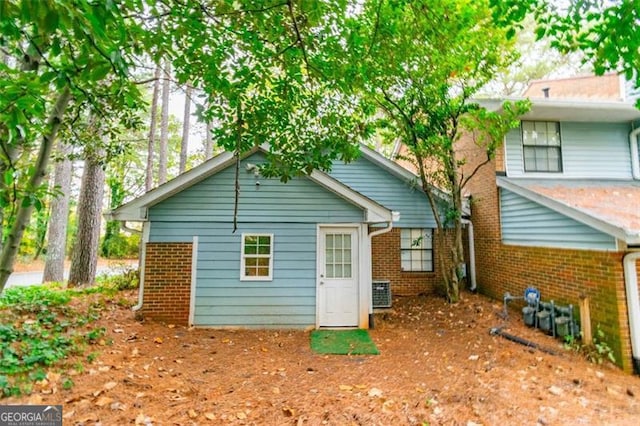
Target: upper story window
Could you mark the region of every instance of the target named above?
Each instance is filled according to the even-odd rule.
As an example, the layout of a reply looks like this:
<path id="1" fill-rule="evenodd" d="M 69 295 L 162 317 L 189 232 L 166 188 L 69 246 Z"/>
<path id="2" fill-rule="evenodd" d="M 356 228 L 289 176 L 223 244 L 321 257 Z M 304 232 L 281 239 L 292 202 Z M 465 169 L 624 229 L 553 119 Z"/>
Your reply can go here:
<path id="1" fill-rule="evenodd" d="M 533 121 L 521 121 L 524 162 L 524 170 L 527 172 L 562 172 L 561 142 L 560 127 L 559 122 Z"/>
<path id="2" fill-rule="evenodd" d="M 241 276 L 241 280 L 254 281 L 265 281 L 272 280 L 273 258 L 273 234 L 243 234 L 242 239 Z"/>

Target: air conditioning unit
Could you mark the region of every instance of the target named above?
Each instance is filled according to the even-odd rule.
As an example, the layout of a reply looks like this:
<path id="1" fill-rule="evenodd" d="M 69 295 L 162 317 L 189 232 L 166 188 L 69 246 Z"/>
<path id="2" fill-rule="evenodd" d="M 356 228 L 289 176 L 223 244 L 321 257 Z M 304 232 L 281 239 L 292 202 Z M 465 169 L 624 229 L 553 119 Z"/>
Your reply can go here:
<path id="1" fill-rule="evenodd" d="M 391 307 L 392 303 L 390 281 L 372 281 L 372 302 L 373 308 L 386 308 Z"/>

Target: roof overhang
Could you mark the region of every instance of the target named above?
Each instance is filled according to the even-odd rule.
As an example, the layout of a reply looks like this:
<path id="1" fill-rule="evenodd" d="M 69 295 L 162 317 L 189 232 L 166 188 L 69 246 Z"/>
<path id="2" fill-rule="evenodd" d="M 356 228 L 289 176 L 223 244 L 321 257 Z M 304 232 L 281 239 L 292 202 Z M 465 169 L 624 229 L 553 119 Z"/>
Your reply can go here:
<path id="1" fill-rule="evenodd" d="M 522 116 L 521 119 L 528 120 L 549 121 L 596 122 L 632 122 L 640 119 L 640 111 L 632 103 L 620 101 L 610 101 L 579 99 L 531 99 L 531 110 Z M 501 110 L 503 101 L 513 101 L 526 100 L 526 98 L 514 98 L 499 99 L 480 99 L 475 101 L 488 110 L 497 111 Z"/>
<path id="2" fill-rule="evenodd" d="M 232 165 L 235 161 L 234 153 L 224 152 L 143 195 L 128 202 L 105 215 L 111 220 L 124 221 L 146 221 L 148 217 L 148 209 L 168 198 Z M 364 222 L 371 223 L 392 222 L 394 217 L 392 211 L 369 198 L 348 187 L 326 173 L 315 170 L 306 177 L 351 203 L 363 209 L 365 213 Z M 259 151 L 266 152 L 264 147 L 257 147 L 243 155 L 243 159 Z"/>
<path id="3" fill-rule="evenodd" d="M 611 223 L 589 214 L 583 210 L 577 209 L 567 204 L 529 189 L 508 178 L 497 177 L 497 186 L 512 192 L 579 222 L 583 223 L 595 229 L 621 240 L 630 245 L 635 245 L 640 244 L 640 231 L 632 231 Z"/>

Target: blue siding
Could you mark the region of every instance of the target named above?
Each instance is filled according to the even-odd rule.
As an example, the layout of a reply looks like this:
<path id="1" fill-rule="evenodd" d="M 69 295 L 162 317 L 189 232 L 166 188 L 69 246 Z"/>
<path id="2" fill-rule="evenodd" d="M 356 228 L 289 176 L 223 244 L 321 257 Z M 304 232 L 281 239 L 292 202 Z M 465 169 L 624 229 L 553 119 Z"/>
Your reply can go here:
<path id="1" fill-rule="evenodd" d="M 244 164 L 248 162 L 255 163 L 260 161 L 262 156 L 257 154 L 242 163 L 240 171 L 239 222 L 270 222 L 274 221 L 296 223 L 322 222 L 327 223 L 336 223 L 363 222 L 364 214 L 362 209 L 350 203 L 305 177 L 295 178 L 285 184 L 276 179 L 256 178 L 252 172 L 246 171 Z M 234 185 L 235 167 L 230 167 L 169 198 L 150 208 L 149 217 L 152 222 L 182 222 L 186 221 L 231 222 L 233 217 L 235 192 Z M 261 185 L 256 185 L 257 180 Z"/>
<path id="2" fill-rule="evenodd" d="M 391 210 L 400 212 L 400 220 L 393 226 L 400 228 L 416 227 L 435 228 L 436 224 L 426 195 L 419 188 L 419 182 L 406 182 L 363 157 L 359 157 L 355 162 L 347 164 L 335 162 L 330 175 L 362 194 L 376 201 Z"/>
<path id="3" fill-rule="evenodd" d="M 237 325 L 261 327 L 303 327 L 315 324 L 316 282 L 316 224 L 241 224 L 236 234 L 231 234 L 228 226 L 214 223 L 213 228 L 219 236 L 209 235 L 200 237 L 197 267 L 198 272 L 194 324 L 213 326 L 230 326 Z M 244 232 L 274 233 L 273 281 L 239 281 L 241 234 Z"/>
<path id="4" fill-rule="evenodd" d="M 316 284 L 316 243 L 317 223 L 361 223 L 365 217 L 362 210 L 307 178 L 296 178 L 286 184 L 274 179 L 256 178 L 253 173 L 246 170 L 243 163 L 240 170 L 241 191 L 239 202 L 238 231 L 232 233 L 235 167 L 226 169 L 163 201 L 150 209 L 151 227 L 149 241 L 154 242 L 169 242 L 192 241 L 194 235 L 199 237 L 194 320 L 194 324 L 208 326 L 282 327 L 304 327 L 315 324 Z M 240 281 L 240 259 L 241 237 L 242 233 L 274 233 L 273 281 Z M 264 158 L 261 154 L 257 154 L 244 161 L 258 164 Z"/>
<path id="5" fill-rule="evenodd" d="M 583 178 L 631 179 L 631 164 L 628 134 L 631 130 L 627 123 L 562 122 L 561 127 L 561 145 L 563 165 L 563 173 L 525 173 L 524 169 L 521 133 L 519 128 L 511 130 L 506 137 L 506 158 L 507 176 L 512 177 L 526 176 L 533 177 L 544 175 L 554 177 Z"/>
<path id="6" fill-rule="evenodd" d="M 616 250 L 616 242 L 614 238 L 568 217 L 507 190 L 500 189 L 500 213 L 502 237 L 503 243 L 507 244 L 531 246 L 603 250 Z"/>

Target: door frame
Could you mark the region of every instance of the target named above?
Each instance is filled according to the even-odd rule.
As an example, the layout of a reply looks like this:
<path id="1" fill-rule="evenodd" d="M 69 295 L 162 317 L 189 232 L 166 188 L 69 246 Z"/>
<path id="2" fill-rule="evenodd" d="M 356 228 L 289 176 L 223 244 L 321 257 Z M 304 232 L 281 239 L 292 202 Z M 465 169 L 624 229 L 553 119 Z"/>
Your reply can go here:
<path id="1" fill-rule="evenodd" d="M 315 327 L 320 329 L 320 272 L 323 268 L 322 261 L 324 260 L 324 256 L 321 251 L 323 247 L 321 239 L 322 230 L 329 228 L 348 228 L 355 229 L 358 237 L 358 243 L 355 248 L 357 251 L 357 265 L 358 270 L 356 283 L 357 287 L 357 299 L 358 323 L 357 328 L 369 329 L 369 314 L 371 302 L 371 261 L 370 240 L 368 234 L 368 225 L 363 223 L 339 223 L 337 224 L 318 224 L 316 238 L 316 322 Z"/>

